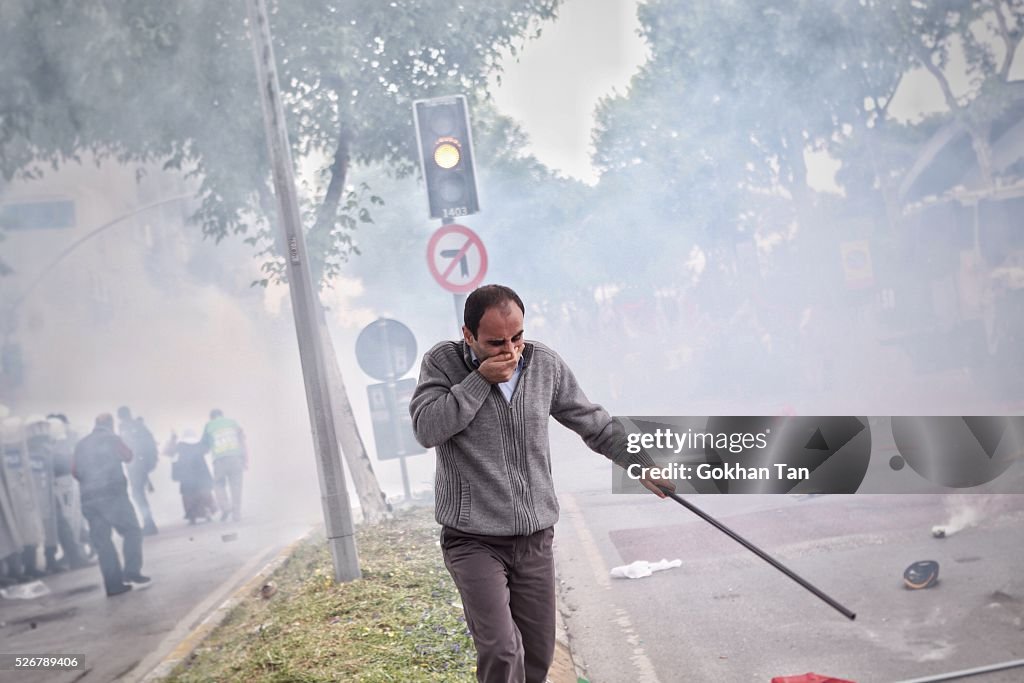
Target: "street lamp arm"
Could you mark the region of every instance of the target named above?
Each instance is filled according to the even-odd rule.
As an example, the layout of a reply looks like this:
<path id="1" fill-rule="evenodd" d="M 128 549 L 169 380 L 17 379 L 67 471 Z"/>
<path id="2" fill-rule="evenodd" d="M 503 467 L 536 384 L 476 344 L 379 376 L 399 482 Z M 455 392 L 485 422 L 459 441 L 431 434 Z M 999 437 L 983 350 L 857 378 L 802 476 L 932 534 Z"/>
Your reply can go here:
<path id="1" fill-rule="evenodd" d="M 151 203 L 133 210 L 109 221 L 99 226 L 69 245 L 56 256 L 29 284 L 11 306 L 10 313 L 15 313 L 21 305 L 54 268 L 79 247 L 86 242 L 108 229 L 129 218 L 159 206 L 191 198 L 192 194 L 184 194 Z"/>

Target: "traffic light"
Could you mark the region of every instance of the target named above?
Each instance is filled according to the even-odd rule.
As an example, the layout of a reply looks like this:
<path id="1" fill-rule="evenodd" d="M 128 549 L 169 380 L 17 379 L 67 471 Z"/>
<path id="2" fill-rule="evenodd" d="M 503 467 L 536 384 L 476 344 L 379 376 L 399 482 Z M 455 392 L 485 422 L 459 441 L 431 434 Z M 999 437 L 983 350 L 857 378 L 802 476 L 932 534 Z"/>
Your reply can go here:
<path id="1" fill-rule="evenodd" d="M 472 214 L 479 211 L 468 110 L 465 97 L 461 95 L 414 101 L 414 116 L 421 164 L 427 188 L 431 218 L 451 219 Z"/>

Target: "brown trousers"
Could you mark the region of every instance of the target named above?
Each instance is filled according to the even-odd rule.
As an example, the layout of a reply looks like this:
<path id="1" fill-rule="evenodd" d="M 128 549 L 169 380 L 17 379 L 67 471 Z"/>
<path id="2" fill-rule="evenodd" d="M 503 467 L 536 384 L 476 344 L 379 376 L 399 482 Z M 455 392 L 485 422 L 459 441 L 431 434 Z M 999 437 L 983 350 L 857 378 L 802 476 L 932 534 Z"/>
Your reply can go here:
<path id="1" fill-rule="evenodd" d="M 465 533 L 445 526 L 440 537 L 444 561 L 460 593 L 468 626 L 477 650 L 477 680 L 481 683 L 544 683 L 553 658 L 555 645 L 555 586 L 552 548 L 553 528 L 548 528 L 527 536 L 485 536 Z"/>

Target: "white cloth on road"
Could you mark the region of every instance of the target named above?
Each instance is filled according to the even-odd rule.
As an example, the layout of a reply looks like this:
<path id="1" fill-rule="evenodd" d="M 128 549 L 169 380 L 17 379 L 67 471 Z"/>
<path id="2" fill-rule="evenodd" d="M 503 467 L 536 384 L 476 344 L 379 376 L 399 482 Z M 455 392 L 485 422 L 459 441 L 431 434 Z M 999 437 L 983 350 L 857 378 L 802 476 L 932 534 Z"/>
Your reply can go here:
<path id="1" fill-rule="evenodd" d="M 613 578 L 629 578 L 634 579 L 649 576 L 656 571 L 660 571 L 681 566 L 682 563 L 680 559 L 670 560 L 663 559 L 657 562 L 651 562 L 644 560 L 638 560 L 628 565 L 620 566 L 612 568 L 610 573 Z"/>
<path id="2" fill-rule="evenodd" d="M 31 582 L 19 584 L 6 588 L 0 590 L 0 597 L 7 599 L 33 599 L 50 594 L 51 592 L 48 586 L 41 581 L 37 580 Z"/>

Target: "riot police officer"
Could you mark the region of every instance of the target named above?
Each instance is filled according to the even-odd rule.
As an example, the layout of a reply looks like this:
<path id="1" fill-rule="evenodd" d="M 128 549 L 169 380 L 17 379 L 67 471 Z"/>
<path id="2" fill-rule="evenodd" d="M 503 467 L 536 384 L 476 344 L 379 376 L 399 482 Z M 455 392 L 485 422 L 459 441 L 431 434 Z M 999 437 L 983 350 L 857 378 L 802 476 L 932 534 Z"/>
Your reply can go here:
<path id="1" fill-rule="evenodd" d="M 66 416 L 62 414 L 52 414 L 47 417 L 50 427 L 50 435 L 53 441 L 53 465 L 54 479 L 53 483 L 58 540 L 63 551 L 61 565 L 74 569 L 89 566 L 80 543 L 86 531 L 82 516 L 78 485 L 71 474 L 71 461 L 74 448 L 77 442 L 76 434 L 68 425 Z"/>
<path id="2" fill-rule="evenodd" d="M 8 556 L 9 574 L 20 580 L 38 578 L 44 574 L 36 567 L 38 547 L 44 540 L 44 531 L 25 438 L 24 423 L 21 418 L 11 417 L 4 420 L 0 429 L 2 444 L 2 458 L 5 481 L 14 519 L 22 545 L 21 552 Z"/>
<path id="3" fill-rule="evenodd" d="M 15 561 L 15 557 L 19 558 L 23 547 L 19 529 L 9 494 L 5 468 L 0 463 L 0 586 L 6 586 L 15 582 L 20 574 L 16 572 L 17 576 L 9 573 L 5 570 L 5 566 L 10 567 Z M 0 404 L 0 423 L 9 416 L 9 409 L 5 406 Z M 20 558 L 15 565 L 20 573 Z M 3 458 L 3 447 L 0 445 L 0 458 Z M 4 443 L 2 433 L 0 432 L 0 444 Z"/>

